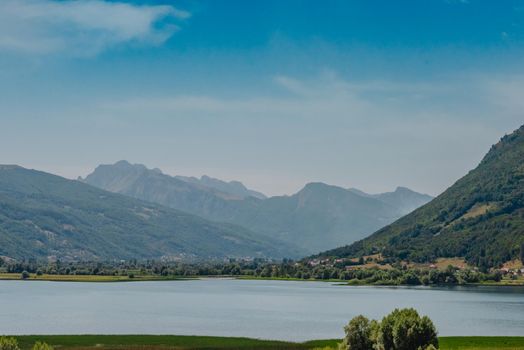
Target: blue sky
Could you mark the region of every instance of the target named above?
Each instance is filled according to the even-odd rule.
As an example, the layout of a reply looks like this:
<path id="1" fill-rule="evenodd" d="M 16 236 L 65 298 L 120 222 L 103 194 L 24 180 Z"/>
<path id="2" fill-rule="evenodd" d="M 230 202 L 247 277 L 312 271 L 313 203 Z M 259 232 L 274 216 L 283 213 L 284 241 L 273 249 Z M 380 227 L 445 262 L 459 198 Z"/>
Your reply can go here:
<path id="1" fill-rule="evenodd" d="M 293 193 L 312 180 L 375 192 L 390 190 L 399 185 L 436 195 L 477 164 L 492 143 L 524 123 L 524 1 L 429 0 L 425 1 L 205 1 L 1 0 L 0 13 L 0 163 L 14 163 L 74 178 L 88 174 L 96 165 L 124 159 L 163 169 L 167 174 L 208 175 L 230 180 L 234 178 L 269 194 Z"/>

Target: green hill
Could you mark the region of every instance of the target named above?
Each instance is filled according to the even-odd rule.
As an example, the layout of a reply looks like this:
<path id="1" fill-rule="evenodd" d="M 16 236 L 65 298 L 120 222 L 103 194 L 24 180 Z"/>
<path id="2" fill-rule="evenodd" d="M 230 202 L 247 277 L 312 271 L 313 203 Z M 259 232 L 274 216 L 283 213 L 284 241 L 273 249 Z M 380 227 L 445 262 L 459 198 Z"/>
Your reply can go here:
<path id="1" fill-rule="evenodd" d="M 267 239 L 260 238 L 248 230 L 235 225 L 215 223 L 190 214 L 105 191 L 77 181 L 68 180 L 51 174 L 9 165 L 0 165 L 0 255 L 18 259 L 23 258 L 99 259 L 162 258 L 172 259 L 181 258 L 268 257 L 283 257 L 293 250 L 284 244 Z"/>
<path id="2" fill-rule="evenodd" d="M 434 200 L 373 234 L 369 237 L 353 244 L 326 252 L 320 255 L 337 257 L 360 256 L 380 252 L 385 257 L 422 262 L 431 261 L 438 257 L 464 257 L 469 263 L 485 268 L 499 265 L 505 262 L 522 257 L 524 240 L 524 126 L 511 134 L 504 136 L 487 154 L 475 170 L 471 171 Z"/>

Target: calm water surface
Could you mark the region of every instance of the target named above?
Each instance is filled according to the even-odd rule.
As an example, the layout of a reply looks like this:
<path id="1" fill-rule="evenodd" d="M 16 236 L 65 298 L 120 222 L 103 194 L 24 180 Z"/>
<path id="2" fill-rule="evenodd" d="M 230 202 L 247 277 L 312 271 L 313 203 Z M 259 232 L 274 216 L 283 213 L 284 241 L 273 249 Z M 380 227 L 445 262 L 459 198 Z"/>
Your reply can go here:
<path id="1" fill-rule="evenodd" d="M 216 279 L 190 281 L 115 283 L 92 283 L 0 281 L 0 334 L 175 334 L 237 336 L 290 340 L 301 340 L 342 337 L 342 326 L 357 313 L 377 319 L 397 307 L 414 307 L 434 320 L 441 335 L 524 335 L 524 288 L 517 287 L 505 288 L 482 287 L 428 288 L 351 287 L 317 282 L 255 281 Z"/>

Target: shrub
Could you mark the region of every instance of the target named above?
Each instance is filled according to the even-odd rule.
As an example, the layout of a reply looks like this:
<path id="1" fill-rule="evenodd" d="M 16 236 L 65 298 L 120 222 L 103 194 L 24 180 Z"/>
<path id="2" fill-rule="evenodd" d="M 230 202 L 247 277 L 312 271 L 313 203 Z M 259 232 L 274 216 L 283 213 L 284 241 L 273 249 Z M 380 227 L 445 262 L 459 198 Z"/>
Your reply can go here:
<path id="1" fill-rule="evenodd" d="M 340 346 L 341 350 L 372 350 L 377 338 L 377 332 L 379 328 L 378 323 L 374 320 L 370 322 L 366 317 L 359 315 L 351 320 L 348 325 L 344 328 L 345 332 L 345 337 L 343 342 Z"/>
<path id="2" fill-rule="evenodd" d="M 21 279 L 28 279 L 30 276 L 29 272 L 25 271 L 24 270 L 21 274 Z"/>
<path id="3" fill-rule="evenodd" d="M 0 350 L 20 350 L 20 348 L 16 339 L 11 337 L 6 337 L 2 336 L 1 338 L 0 336 Z"/>
<path id="4" fill-rule="evenodd" d="M 391 313 L 384 317 L 380 323 L 374 320 L 370 321 L 365 317 L 360 315 L 352 319 L 345 328 L 345 337 L 343 342 L 339 346 L 339 350 L 434 350 L 438 348 L 438 343 L 437 332 L 431 320 L 425 316 L 421 318 L 415 309 L 396 309 Z"/>
<path id="5" fill-rule="evenodd" d="M 431 320 L 425 316 L 421 318 L 415 309 L 396 309 L 391 313 L 383 318 L 380 327 L 380 340 L 382 345 L 385 350 L 415 350 L 420 348 L 425 349 L 430 345 L 438 348 L 438 343 L 437 332 Z"/>
<path id="6" fill-rule="evenodd" d="M 33 350 L 53 350 L 53 347 L 44 342 L 39 342 L 39 341 L 35 343 L 32 349 Z"/>

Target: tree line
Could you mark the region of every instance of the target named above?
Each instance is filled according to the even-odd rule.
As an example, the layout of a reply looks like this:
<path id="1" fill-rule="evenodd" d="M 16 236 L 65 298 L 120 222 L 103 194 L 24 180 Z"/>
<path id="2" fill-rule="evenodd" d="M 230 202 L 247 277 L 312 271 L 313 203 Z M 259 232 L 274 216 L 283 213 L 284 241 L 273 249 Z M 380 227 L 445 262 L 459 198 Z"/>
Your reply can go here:
<path id="1" fill-rule="evenodd" d="M 357 265 L 363 262 L 358 262 L 347 265 L 346 262 L 322 264 L 311 266 L 311 262 L 303 261 L 298 262 L 286 259 L 280 262 L 275 262 L 262 259 L 246 260 L 231 259 L 227 261 L 215 262 L 196 262 L 192 263 L 170 262 L 150 260 L 142 261 L 135 260 L 127 261 L 85 262 L 41 262 L 34 260 L 3 263 L 2 269 L 9 273 L 20 273 L 22 278 L 28 278 L 30 274 L 43 275 L 89 275 L 112 276 L 127 276 L 131 278 L 138 276 L 188 277 L 199 276 L 234 276 L 252 278 L 265 278 L 311 280 L 341 280 L 353 284 L 402 285 L 426 285 L 463 284 L 487 282 L 499 282 L 502 278 L 502 274 L 499 270 L 485 273 L 475 269 L 466 268 L 460 269 L 451 265 L 444 269 L 430 268 L 414 268 L 399 264 L 394 264 L 388 268 L 381 268 L 377 267 L 367 268 Z"/>

